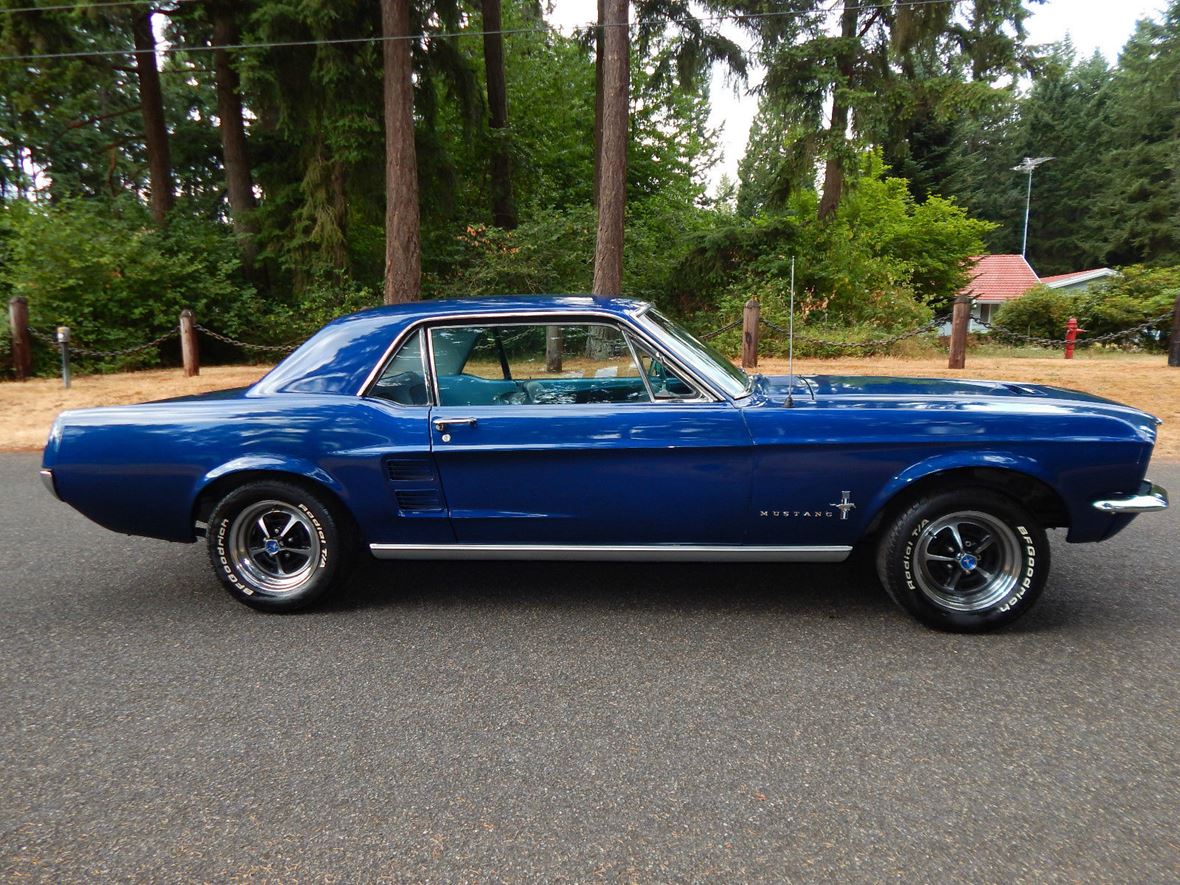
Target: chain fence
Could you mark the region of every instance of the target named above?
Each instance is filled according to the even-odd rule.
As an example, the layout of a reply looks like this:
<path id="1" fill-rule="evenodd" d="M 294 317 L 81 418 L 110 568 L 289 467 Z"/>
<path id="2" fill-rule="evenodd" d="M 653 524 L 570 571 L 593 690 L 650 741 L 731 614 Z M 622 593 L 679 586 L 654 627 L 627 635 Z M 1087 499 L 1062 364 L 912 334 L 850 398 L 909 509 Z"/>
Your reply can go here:
<path id="1" fill-rule="evenodd" d="M 794 336 L 796 341 L 821 347 L 836 349 L 870 351 L 887 349 L 907 339 L 927 334 L 950 323 L 952 317 L 945 314 L 917 327 L 886 337 L 861 341 L 844 341 L 821 338 L 796 330 Z M 1074 344 L 1078 348 L 1091 345 L 1109 343 L 1141 336 L 1153 331 L 1160 331 L 1159 326 L 1173 319 L 1174 313 L 1170 311 L 1129 328 L 1086 338 L 1081 330 Z M 992 323 L 973 317 L 969 320 L 974 327 L 982 327 L 996 337 L 1047 348 L 1063 348 L 1070 342 L 1065 338 L 1052 338 L 1029 335 L 1002 328 Z M 739 319 L 711 331 L 698 335 L 699 340 L 708 341 L 743 325 L 743 320 Z M 758 324 L 782 335 L 790 336 L 792 330 L 760 316 Z"/>
<path id="2" fill-rule="evenodd" d="M 1174 311 L 1168 312 L 1143 322 L 1136 326 L 1092 337 L 1083 337 L 1084 333 L 1079 330 L 1079 335 L 1074 344 L 1078 348 L 1095 344 L 1107 343 L 1140 336 L 1154 330 L 1163 323 L 1173 319 Z M 1068 342 L 1065 338 L 1060 339 L 1034 336 L 1021 333 L 999 327 L 989 322 L 973 318 L 972 321 L 975 325 L 983 327 L 996 336 L 1042 347 L 1053 348 L 1064 347 Z"/>
<path id="3" fill-rule="evenodd" d="M 81 346 L 71 337 L 68 344 L 70 354 L 93 358 L 108 359 L 129 356 L 156 348 L 168 341 L 180 337 L 180 329 L 174 329 L 146 343 L 119 349 L 101 350 Z M 194 324 L 194 328 L 199 332 L 220 342 L 238 347 L 245 350 L 266 353 L 286 354 L 292 352 L 306 339 L 302 339 L 278 345 L 265 345 L 243 341 L 215 331 L 200 324 Z M 29 326 L 28 331 L 30 336 L 56 349 L 61 345 L 55 333 L 48 333 Z"/>
<path id="4" fill-rule="evenodd" d="M 301 339 L 278 345 L 264 345 L 245 342 L 217 332 L 198 323 L 194 325 L 196 330 L 218 341 L 236 346 L 246 350 L 264 353 L 290 353 L 299 347 L 305 339 Z"/>
<path id="5" fill-rule="evenodd" d="M 69 350 L 71 354 L 98 358 L 114 358 L 128 356 L 155 348 L 159 346 L 170 339 L 180 337 L 178 328 L 146 343 L 125 348 L 110 350 L 99 350 L 82 347 L 75 343 L 72 339 L 68 341 Z M 30 327 L 28 331 L 31 336 L 55 348 L 60 344 L 56 335 L 52 333 L 46 333 Z"/>
<path id="6" fill-rule="evenodd" d="M 700 340 L 707 341 L 720 335 L 732 329 L 743 326 L 743 320 L 739 319 L 722 327 L 699 336 Z"/>
<path id="7" fill-rule="evenodd" d="M 799 343 L 841 351 L 868 353 L 884 351 L 905 340 L 925 335 L 947 325 L 951 320 L 951 316 L 938 316 L 919 326 L 885 337 L 856 341 L 827 339 L 796 329 L 794 336 Z M 1174 314 L 1169 311 L 1128 328 L 1088 337 L 1081 329 L 1073 343 L 1076 348 L 1127 341 L 1156 332 L 1164 332 L 1163 325 L 1172 321 Z M 106 350 L 84 347 L 71 340 L 66 341 L 70 355 L 101 359 L 117 359 L 152 350 L 182 335 L 178 327 L 140 345 Z M 258 354 L 286 355 L 299 347 L 305 338 L 281 344 L 261 344 L 240 340 L 197 323 L 191 326 L 196 332 L 222 343 Z M 1056 338 L 1024 334 L 972 317 L 972 329 L 984 328 L 996 339 L 1047 348 L 1063 349 L 1070 343 L 1066 337 Z M 702 340 L 707 341 L 744 326 L 745 317 L 740 318 L 698 336 Z M 56 350 L 61 345 L 56 334 L 28 327 L 29 336 Z M 792 330 L 759 315 L 759 326 L 783 336 L 790 336 Z M 506 336 L 505 341 L 519 337 L 522 333 Z"/>
<path id="8" fill-rule="evenodd" d="M 888 337 L 863 341 L 837 341 L 818 338 L 805 334 L 795 333 L 796 340 L 806 343 L 824 347 L 853 350 L 862 349 L 868 351 L 888 348 L 904 340 L 922 335 L 932 331 L 949 322 L 950 316 L 936 318 L 918 327 Z M 790 335 L 789 329 L 764 318 L 760 318 L 761 324 L 781 334 Z"/>

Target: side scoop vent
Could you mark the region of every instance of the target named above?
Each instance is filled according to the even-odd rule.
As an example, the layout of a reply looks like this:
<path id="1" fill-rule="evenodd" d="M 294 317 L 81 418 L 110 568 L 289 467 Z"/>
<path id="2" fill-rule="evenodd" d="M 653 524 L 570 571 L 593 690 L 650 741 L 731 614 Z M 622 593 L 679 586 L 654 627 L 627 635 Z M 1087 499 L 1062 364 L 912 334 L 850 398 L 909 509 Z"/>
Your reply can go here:
<path id="1" fill-rule="evenodd" d="M 396 482 L 435 482 L 436 478 L 431 464 L 426 461 L 398 460 L 387 461 L 387 473 L 390 480 Z"/>
<path id="2" fill-rule="evenodd" d="M 438 511 L 442 509 L 441 496 L 437 490 L 426 489 L 422 490 L 401 490 L 394 492 L 399 510 L 405 513 L 416 513 Z"/>

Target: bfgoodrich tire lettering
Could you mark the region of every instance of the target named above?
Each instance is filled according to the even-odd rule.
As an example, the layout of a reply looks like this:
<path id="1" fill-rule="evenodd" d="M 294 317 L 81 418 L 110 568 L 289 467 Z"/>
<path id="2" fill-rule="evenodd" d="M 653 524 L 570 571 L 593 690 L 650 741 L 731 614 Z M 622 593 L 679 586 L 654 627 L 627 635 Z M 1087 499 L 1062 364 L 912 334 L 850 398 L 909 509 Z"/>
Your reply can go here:
<path id="1" fill-rule="evenodd" d="M 1042 592 L 1049 572 L 1049 545 L 1043 528 L 1018 502 L 986 489 L 965 489 L 924 496 L 909 506 L 883 534 L 878 551 L 878 575 L 889 594 L 901 607 L 929 626 L 964 632 L 977 632 L 1007 625 L 1026 613 Z"/>
<path id="2" fill-rule="evenodd" d="M 211 564 L 221 583 L 233 597 L 252 607 L 268 611 L 288 611 L 306 607 L 323 596 L 344 578 L 353 550 L 346 524 L 343 528 L 325 500 L 297 483 L 270 480 L 250 483 L 237 488 L 216 505 L 210 518 L 207 537 Z"/>

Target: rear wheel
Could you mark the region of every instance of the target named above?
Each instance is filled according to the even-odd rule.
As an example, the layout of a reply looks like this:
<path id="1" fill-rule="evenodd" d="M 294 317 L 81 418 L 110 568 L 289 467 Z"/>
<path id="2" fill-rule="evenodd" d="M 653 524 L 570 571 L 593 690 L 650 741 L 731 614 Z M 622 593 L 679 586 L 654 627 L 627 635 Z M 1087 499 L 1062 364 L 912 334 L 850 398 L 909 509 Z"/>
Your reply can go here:
<path id="1" fill-rule="evenodd" d="M 345 575 L 354 547 L 327 503 L 317 495 L 296 483 L 268 480 L 241 485 L 216 505 L 209 521 L 208 536 L 209 554 L 216 574 L 231 596 L 254 608 L 269 611 L 288 611 L 308 606 L 330 591 Z"/>
<path id="2" fill-rule="evenodd" d="M 878 551 L 878 576 L 893 599 L 903 608 L 929 626 L 964 632 L 990 630 L 1012 622 L 1027 612 L 1042 592 L 1049 570 L 1049 548 L 1044 529 L 1018 502 L 986 489 L 965 489 L 924 496 L 905 510 L 883 534 Z"/>

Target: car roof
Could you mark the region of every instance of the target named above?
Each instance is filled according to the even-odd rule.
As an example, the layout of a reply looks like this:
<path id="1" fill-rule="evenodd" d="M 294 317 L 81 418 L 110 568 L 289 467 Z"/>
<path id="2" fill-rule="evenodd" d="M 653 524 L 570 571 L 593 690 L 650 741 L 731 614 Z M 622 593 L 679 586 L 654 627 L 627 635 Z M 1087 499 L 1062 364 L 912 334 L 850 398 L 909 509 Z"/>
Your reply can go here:
<path id="1" fill-rule="evenodd" d="M 420 320 L 453 315 L 477 316 L 483 314 L 595 312 L 621 316 L 635 313 L 648 306 L 645 302 L 629 298 L 564 295 L 538 295 L 534 296 L 506 296 L 418 301 L 375 307 L 332 320 L 255 385 L 247 395 L 264 395 L 281 392 L 334 393 L 355 393 L 402 329 Z"/>
<path id="2" fill-rule="evenodd" d="M 529 310 L 575 311 L 596 310 L 614 313 L 632 313 L 646 307 L 647 303 L 638 299 L 614 296 L 574 295 L 547 295 L 532 295 L 493 296 L 437 299 L 378 306 L 349 315 L 353 317 L 424 317 L 455 313 L 496 313 Z M 349 317 L 342 317 L 332 322 L 339 322 Z"/>

